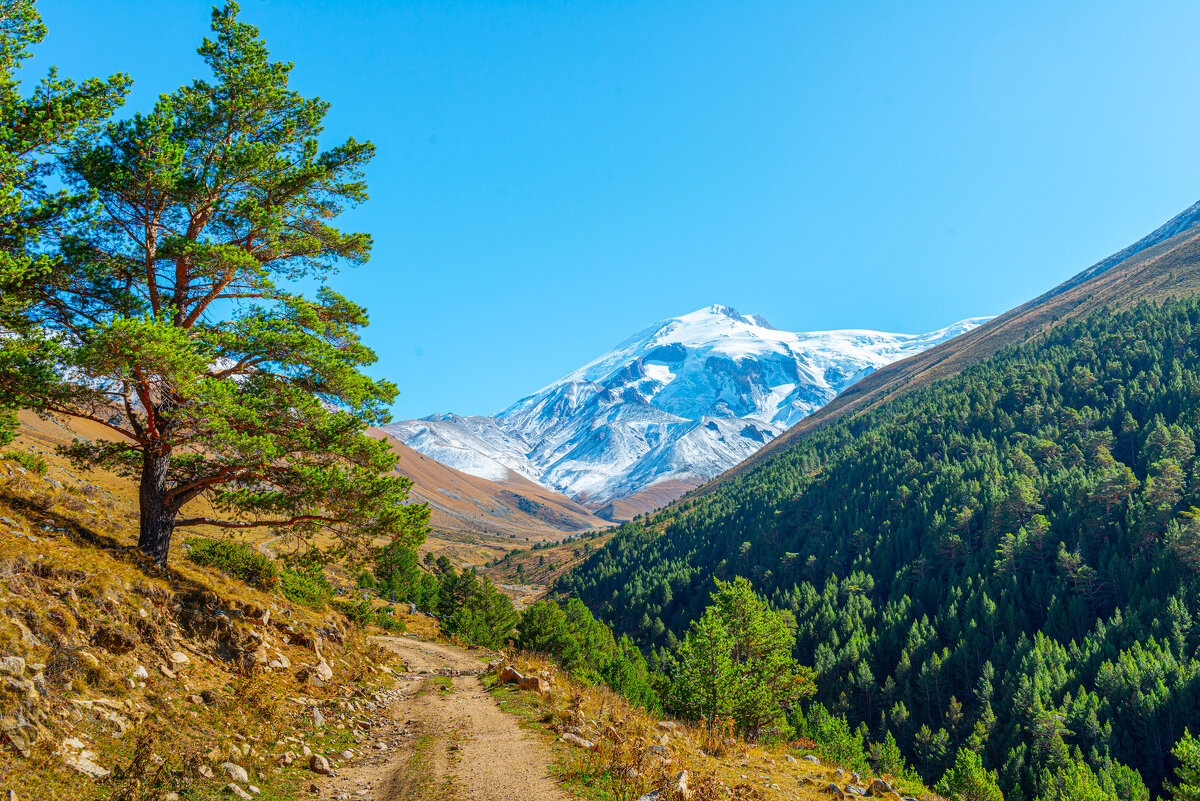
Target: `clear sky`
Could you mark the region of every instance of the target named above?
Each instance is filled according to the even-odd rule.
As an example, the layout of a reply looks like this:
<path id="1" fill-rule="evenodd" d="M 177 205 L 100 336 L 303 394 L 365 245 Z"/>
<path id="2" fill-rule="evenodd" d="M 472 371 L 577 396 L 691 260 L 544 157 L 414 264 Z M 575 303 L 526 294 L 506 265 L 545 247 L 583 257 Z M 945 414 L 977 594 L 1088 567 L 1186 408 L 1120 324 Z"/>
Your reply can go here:
<path id="1" fill-rule="evenodd" d="M 353 135 L 375 142 L 379 152 L 368 173 L 372 200 L 344 218 L 345 227 L 372 233 L 376 245 L 369 265 L 341 273 L 332 283 L 372 313 L 366 338 L 381 358 L 374 372 L 399 384 L 398 419 L 445 411 L 488 415 L 568 372 L 654 321 L 718 302 L 761 314 L 783 329 L 871 328 L 914 333 L 1015 306 L 1137 239 L 1200 198 L 1199 4 L 1146 2 L 651 2 L 357 2 L 330 0 L 243 0 L 242 19 L 259 27 L 275 58 L 294 62 L 293 87 L 332 102 L 328 143 Z M 192 0 L 43 0 L 39 6 L 50 32 L 34 63 L 77 78 L 125 70 L 136 80 L 127 111 L 147 110 L 157 96 L 204 74 L 195 49 L 207 31 L 211 2 Z"/>

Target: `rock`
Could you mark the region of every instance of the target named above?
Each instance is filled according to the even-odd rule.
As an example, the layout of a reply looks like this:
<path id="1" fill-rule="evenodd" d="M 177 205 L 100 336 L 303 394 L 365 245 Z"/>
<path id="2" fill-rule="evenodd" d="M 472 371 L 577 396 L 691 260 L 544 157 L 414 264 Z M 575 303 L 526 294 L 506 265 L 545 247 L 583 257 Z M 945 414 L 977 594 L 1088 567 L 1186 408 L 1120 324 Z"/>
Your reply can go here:
<path id="1" fill-rule="evenodd" d="M 499 678 L 502 683 L 516 683 L 520 684 L 526 678 L 511 666 L 506 666 L 501 670 Z"/>
<path id="2" fill-rule="evenodd" d="M 110 775 L 111 771 L 100 766 L 93 761 L 95 755 L 90 752 L 84 751 L 77 755 L 69 756 L 64 759 L 65 764 L 82 774 L 91 778 L 104 778 Z"/>
<path id="3" fill-rule="evenodd" d="M 97 657 L 89 652 L 80 650 L 77 654 L 78 659 L 90 670 L 100 670 L 100 663 Z"/>
<path id="4" fill-rule="evenodd" d="M 355 756 L 355 752 L 349 749 L 343 751 L 340 755 L 343 760 L 352 760 Z"/>
<path id="5" fill-rule="evenodd" d="M 825 787 L 825 792 L 832 794 L 836 799 L 845 799 L 845 794 L 837 784 L 831 783 Z"/>
<path id="6" fill-rule="evenodd" d="M 571 743 L 579 747 L 589 750 L 594 750 L 596 747 L 594 743 L 579 736 L 568 732 L 560 736 L 559 740 L 565 742 Z"/>
<path id="7" fill-rule="evenodd" d="M 797 761 L 794 757 L 790 755 L 786 755 L 785 758 L 786 763 L 793 764 L 797 762 Z"/>
<path id="8" fill-rule="evenodd" d="M 893 791 L 892 786 L 886 781 L 879 778 L 874 778 L 869 787 L 870 794 L 874 796 L 882 796 Z"/>
<path id="9" fill-rule="evenodd" d="M 821 765 L 819 758 L 814 755 L 809 754 L 802 757 L 803 760 L 817 765 Z"/>
<path id="10" fill-rule="evenodd" d="M 311 771 L 320 775 L 330 775 L 331 769 L 326 758 L 319 754 L 313 754 L 309 763 L 309 767 Z"/>
<path id="11" fill-rule="evenodd" d="M 163 801 L 179 801 L 179 795 L 172 791 L 168 791 L 163 797 Z"/>
<path id="12" fill-rule="evenodd" d="M 252 785 L 248 785 L 247 790 L 252 796 L 256 796 L 260 794 L 261 790 L 256 786 Z"/>
<path id="13" fill-rule="evenodd" d="M 224 787 L 223 792 L 232 795 L 237 798 L 242 799 L 252 799 L 253 797 L 235 783 L 231 782 Z"/>
<path id="14" fill-rule="evenodd" d="M 214 771 L 207 765 L 200 765 L 197 769 L 197 773 L 203 778 L 212 779 L 215 777 Z"/>
<path id="15" fill-rule="evenodd" d="M 284 766 L 291 766 L 295 761 L 295 756 L 292 751 L 287 751 L 282 755 L 280 759 L 280 763 Z"/>
<path id="16" fill-rule="evenodd" d="M 522 690 L 534 692 L 540 695 L 545 695 L 550 693 L 552 688 L 550 684 L 542 678 L 535 676 L 527 677 L 520 681 L 519 688 Z"/>
<path id="17" fill-rule="evenodd" d="M 268 663 L 268 667 L 274 670 L 285 670 L 290 669 L 291 665 L 290 660 L 285 655 L 278 651 L 275 651 L 275 658 Z"/>
<path id="18" fill-rule="evenodd" d="M 224 762 L 218 768 L 225 773 L 232 780 L 239 783 L 248 783 L 249 777 L 245 769 L 231 762 Z"/>
<path id="19" fill-rule="evenodd" d="M 692 793 L 688 786 L 689 774 L 687 770 L 683 770 L 676 775 L 671 789 L 673 795 L 679 795 L 685 798 L 689 797 Z"/>
<path id="20" fill-rule="evenodd" d="M 191 660 L 187 655 L 180 651 L 173 651 L 168 658 L 168 667 L 172 672 L 176 674 L 185 670 L 191 665 Z"/>
<path id="21" fill-rule="evenodd" d="M 662 731 L 669 732 L 674 732 L 677 728 L 678 724 L 671 721 L 660 721 L 656 723 L 656 728 Z"/>
<path id="22" fill-rule="evenodd" d="M 323 657 L 317 663 L 312 669 L 314 675 L 322 681 L 330 681 L 333 677 L 333 670 Z"/>
<path id="23" fill-rule="evenodd" d="M 165 665 L 160 665 L 158 668 L 159 672 L 164 676 L 170 679 L 176 678 L 176 674 Z"/>
<path id="24" fill-rule="evenodd" d="M 857 796 L 866 796 L 866 788 L 858 786 L 849 783 L 845 789 L 845 793 Z"/>
<path id="25" fill-rule="evenodd" d="M 24 673 L 26 668 L 26 664 L 23 658 L 15 656 L 7 656 L 0 659 L 0 674 L 4 674 L 20 678 Z"/>
<path id="26" fill-rule="evenodd" d="M 325 718 L 320 709 L 316 707 L 312 707 L 312 718 L 314 726 L 318 728 L 323 728 L 326 724 Z"/>

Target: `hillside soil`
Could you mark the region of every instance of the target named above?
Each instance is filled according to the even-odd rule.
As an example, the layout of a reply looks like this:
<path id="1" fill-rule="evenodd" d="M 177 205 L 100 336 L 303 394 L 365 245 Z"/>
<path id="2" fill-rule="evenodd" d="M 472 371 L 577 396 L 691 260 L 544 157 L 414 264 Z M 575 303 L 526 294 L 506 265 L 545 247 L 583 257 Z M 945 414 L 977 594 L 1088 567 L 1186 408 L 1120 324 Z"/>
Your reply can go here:
<path id="1" fill-rule="evenodd" d="M 408 667 L 398 680 L 393 704 L 378 714 L 374 731 L 375 743 L 364 757 L 345 764 L 338 776 L 323 777 L 316 782 L 320 799 L 370 799 L 374 801 L 403 801 L 407 799 L 461 799 L 465 801 L 496 801 L 519 798 L 534 801 L 564 801 L 567 797 L 550 775 L 554 754 L 551 748 L 520 727 L 516 717 L 505 713 L 480 682 L 488 653 L 400 637 L 378 637 L 373 640 L 398 655 Z"/>

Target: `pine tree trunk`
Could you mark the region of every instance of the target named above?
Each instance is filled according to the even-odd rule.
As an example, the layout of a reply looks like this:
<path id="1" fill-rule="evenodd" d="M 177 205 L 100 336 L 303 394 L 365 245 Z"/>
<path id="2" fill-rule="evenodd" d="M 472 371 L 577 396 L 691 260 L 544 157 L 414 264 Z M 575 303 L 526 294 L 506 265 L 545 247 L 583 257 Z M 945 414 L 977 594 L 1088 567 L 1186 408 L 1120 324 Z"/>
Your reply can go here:
<path id="1" fill-rule="evenodd" d="M 144 457 L 142 474 L 139 489 L 140 521 L 139 550 L 161 567 L 166 566 L 177 511 L 166 503 L 167 470 L 170 462 L 170 455 L 154 455 L 147 453 Z"/>

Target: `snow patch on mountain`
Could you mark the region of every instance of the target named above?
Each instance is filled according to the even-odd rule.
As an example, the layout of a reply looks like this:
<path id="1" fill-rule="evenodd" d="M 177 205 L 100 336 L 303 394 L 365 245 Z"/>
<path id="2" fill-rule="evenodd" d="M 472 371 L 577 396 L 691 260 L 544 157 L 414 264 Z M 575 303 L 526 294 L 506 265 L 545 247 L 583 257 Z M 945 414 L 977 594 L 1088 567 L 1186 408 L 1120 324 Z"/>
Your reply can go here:
<path id="1" fill-rule="evenodd" d="M 854 330 L 795 333 L 779 331 L 759 315 L 744 316 L 729 306 L 715 305 L 649 326 L 605 354 L 492 417 L 463 417 L 447 414 L 393 424 L 385 428 L 404 443 L 457 470 L 502 482 L 511 471 L 579 500 L 599 504 L 635 494 L 660 481 L 674 479 L 704 481 L 737 464 L 855 382 L 884 365 L 915 354 L 984 324 L 990 317 L 969 318 L 937 331 L 917 335 Z"/>

